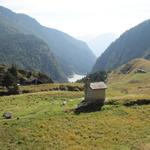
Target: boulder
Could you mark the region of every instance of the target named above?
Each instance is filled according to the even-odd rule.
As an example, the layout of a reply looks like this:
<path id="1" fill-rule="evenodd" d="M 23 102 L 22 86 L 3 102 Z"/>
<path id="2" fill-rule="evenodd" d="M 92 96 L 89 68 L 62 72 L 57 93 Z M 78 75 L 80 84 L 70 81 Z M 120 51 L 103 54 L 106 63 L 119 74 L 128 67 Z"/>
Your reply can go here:
<path id="1" fill-rule="evenodd" d="M 11 119 L 12 117 L 12 113 L 10 112 L 4 112 L 3 117 L 6 119 Z"/>
<path id="2" fill-rule="evenodd" d="M 60 85 L 59 88 L 61 91 L 68 91 L 68 87 L 64 85 Z"/>
<path id="3" fill-rule="evenodd" d="M 80 90 L 77 86 L 76 88 L 75 86 L 74 91 L 80 91 Z"/>
<path id="4" fill-rule="evenodd" d="M 145 73 L 147 72 L 143 69 L 138 69 L 134 72 L 137 73 Z"/>

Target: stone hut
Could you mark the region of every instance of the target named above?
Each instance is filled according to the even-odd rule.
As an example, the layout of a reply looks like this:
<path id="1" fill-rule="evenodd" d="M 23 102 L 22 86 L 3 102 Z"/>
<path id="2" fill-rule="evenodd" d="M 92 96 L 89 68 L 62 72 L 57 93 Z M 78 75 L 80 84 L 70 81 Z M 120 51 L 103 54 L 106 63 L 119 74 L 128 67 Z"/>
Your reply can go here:
<path id="1" fill-rule="evenodd" d="M 78 104 L 78 105 L 76 109 L 75 108 L 75 113 L 86 112 L 90 112 L 97 111 L 101 110 L 101 108 L 104 104 L 104 103 L 106 96 L 106 91 L 107 87 L 105 83 L 103 82 L 98 82 L 90 83 L 89 79 L 88 79 L 85 84 L 85 97 L 83 101 L 82 100 L 80 104 Z"/>
<path id="2" fill-rule="evenodd" d="M 107 87 L 105 83 L 103 82 L 98 82 L 90 83 L 88 79 L 87 82 L 85 84 L 85 100 L 88 101 L 104 101 L 106 97 L 106 91 Z"/>

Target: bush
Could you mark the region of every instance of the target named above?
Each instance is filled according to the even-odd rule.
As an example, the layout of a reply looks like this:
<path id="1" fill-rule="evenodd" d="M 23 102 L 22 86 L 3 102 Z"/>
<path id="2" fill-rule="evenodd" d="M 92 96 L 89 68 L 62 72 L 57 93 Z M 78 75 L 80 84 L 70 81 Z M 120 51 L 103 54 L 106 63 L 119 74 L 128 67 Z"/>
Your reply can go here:
<path id="1" fill-rule="evenodd" d="M 20 89 L 18 85 L 15 84 L 8 89 L 8 94 L 20 94 Z"/>
<path id="2" fill-rule="evenodd" d="M 6 73 L 5 73 L 2 81 L 2 85 L 6 87 L 8 91 L 8 94 L 19 94 L 20 93 L 19 86 L 17 84 L 18 79 L 17 78 L 17 71 L 16 67 L 12 65 L 12 67 L 8 69 Z"/>
<path id="3" fill-rule="evenodd" d="M 8 90 L 9 88 L 10 87 L 15 84 L 16 84 L 16 78 L 8 71 L 7 71 L 4 76 L 2 83 L 2 85 L 6 87 Z"/>

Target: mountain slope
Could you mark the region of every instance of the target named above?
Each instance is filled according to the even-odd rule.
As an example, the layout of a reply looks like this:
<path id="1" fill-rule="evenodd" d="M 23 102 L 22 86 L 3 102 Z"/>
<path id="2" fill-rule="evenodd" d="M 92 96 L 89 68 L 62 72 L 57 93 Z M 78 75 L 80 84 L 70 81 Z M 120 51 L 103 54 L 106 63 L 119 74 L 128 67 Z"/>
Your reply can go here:
<path id="1" fill-rule="evenodd" d="M 46 43 L 40 39 L 32 35 L 26 35 L 18 31 L 17 27 L 14 26 L 7 21 L 7 19 L 3 19 L 2 13 L 0 13 L 0 63 L 7 64 L 15 64 L 20 67 L 29 70 L 33 70 L 40 71 L 47 74 L 53 78 L 53 80 L 62 81 L 66 81 L 67 79 L 64 74 L 51 51 Z"/>
<path id="2" fill-rule="evenodd" d="M 62 80 L 66 80 L 64 75 L 61 72 L 61 70 L 58 65 L 54 57 L 50 51 L 48 47 L 44 42 L 37 38 L 31 35 L 16 34 L 14 35 L 8 35 L 7 38 L 1 38 L 0 36 L 0 63 L 9 64 L 15 64 L 20 67 L 29 70 L 33 70 L 40 71 L 49 75 L 55 80 L 61 81 Z"/>
<path id="3" fill-rule="evenodd" d="M 46 42 L 57 58 L 57 59 L 66 75 L 69 75 L 75 72 L 76 73 L 84 74 L 85 73 L 91 71 L 92 68 L 95 62 L 96 58 L 90 49 L 84 42 L 77 40 L 70 36 L 60 31 L 42 26 L 34 19 L 26 15 L 22 14 L 17 14 L 9 10 L 2 7 L 0 7 L 1 16 L 6 22 L 10 23 L 15 27 L 21 32 L 25 34 L 32 34 L 39 37 L 40 38 Z M 7 12 L 7 16 L 5 15 Z"/>
<path id="4" fill-rule="evenodd" d="M 130 61 L 126 64 L 123 65 L 117 69 L 117 73 L 119 71 L 121 73 L 127 74 L 128 73 L 133 73 L 138 72 L 136 71 L 140 69 L 145 71 L 146 72 L 150 72 L 150 61 L 145 59 L 137 58 L 138 59 L 134 59 Z"/>
<path id="5" fill-rule="evenodd" d="M 144 22 L 127 31 L 123 34 L 114 42 L 109 46 L 106 50 L 97 60 L 95 65 L 93 69 L 93 72 L 100 70 L 110 70 L 115 68 L 121 65 L 126 63 L 131 60 L 135 58 L 143 58 L 150 59 L 150 20 L 148 20 Z"/>

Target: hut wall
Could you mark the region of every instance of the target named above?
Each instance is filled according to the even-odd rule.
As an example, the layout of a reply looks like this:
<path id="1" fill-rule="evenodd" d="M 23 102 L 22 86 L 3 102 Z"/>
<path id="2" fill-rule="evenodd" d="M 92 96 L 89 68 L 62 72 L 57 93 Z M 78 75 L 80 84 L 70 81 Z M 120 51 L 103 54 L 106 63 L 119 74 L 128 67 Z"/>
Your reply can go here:
<path id="1" fill-rule="evenodd" d="M 89 88 L 86 92 L 85 95 L 85 99 L 88 100 L 105 100 L 106 92 L 105 94 L 105 89 L 97 90 L 93 90 Z"/>

